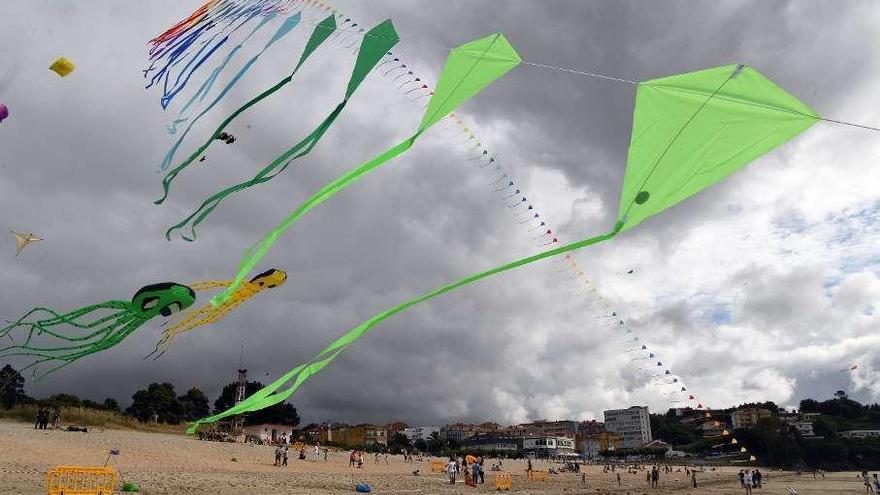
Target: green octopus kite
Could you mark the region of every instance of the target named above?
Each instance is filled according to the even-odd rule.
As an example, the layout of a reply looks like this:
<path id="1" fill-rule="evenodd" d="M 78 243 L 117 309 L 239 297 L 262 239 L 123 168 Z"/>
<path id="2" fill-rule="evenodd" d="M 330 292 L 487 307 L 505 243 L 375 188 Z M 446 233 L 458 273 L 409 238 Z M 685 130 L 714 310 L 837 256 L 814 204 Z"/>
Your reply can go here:
<path id="1" fill-rule="evenodd" d="M 36 359 L 21 370 L 33 368 L 50 361 L 61 361 L 59 365 L 40 375 L 39 379 L 83 357 L 115 346 L 137 329 L 157 316 L 169 317 L 191 306 L 196 300 L 195 292 L 187 286 L 169 282 L 145 286 L 136 292 L 131 301 L 112 300 L 81 308 L 64 314 L 42 307 L 34 308 L 18 320 L 0 330 L 0 337 L 8 337 L 14 344 L 0 349 L 0 358 L 15 356 L 29 356 Z M 48 346 L 32 343 L 35 337 L 50 336 L 61 341 L 60 345 Z M 17 345 L 12 337 L 12 332 L 18 328 L 26 328 L 26 338 Z M 52 316 L 34 321 L 29 317 L 44 313 Z M 87 318 L 98 312 L 97 317 Z"/>
<path id="2" fill-rule="evenodd" d="M 415 305 L 474 282 L 531 263 L 608 240 L 708 187 L 805 131 L 822 118 L 815 111 L 750 67 L 741 64 L 720 67 L 640 82 L 636 94 L 633 127 L 617 220 L 609 232 L 514 261 L 467 277 L 436 289 L 379 313 L 360 324 L 332 343 L 307 363 L 298 366 L 232 408 L 192 424 L 189 431 L 193 433 L 199 424 L 215 422 L 229 416 L 262 409 L 286 400 L 311 376 L 321 370 L 380 322 Z M 520 61 L 511 47 L 508 53 L 492 52 L 493 59 L 515 65 Z M 345 185 L 333 188 L 337 181 L 323 189 L 329 197 Z M 269 237 L 272 243 L 280 232 L 274 230 Z"/>

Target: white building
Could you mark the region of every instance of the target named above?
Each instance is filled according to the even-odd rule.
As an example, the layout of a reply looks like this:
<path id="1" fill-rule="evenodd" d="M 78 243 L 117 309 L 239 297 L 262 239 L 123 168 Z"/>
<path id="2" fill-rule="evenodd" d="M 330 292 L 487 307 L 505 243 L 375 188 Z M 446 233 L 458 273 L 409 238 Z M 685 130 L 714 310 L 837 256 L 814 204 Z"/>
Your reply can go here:
<path id="1" fill-rule="evenodd" d="M 290 443 L 294 428 L 293 426 L 276 424 L 261 424 L 246 426 L 243 429 L 243 433 L 246 435 L 259 438 L 263 442 L 269 444 L 281 443 L 283 438 L 283 442 Z"/>
<path id="2" fill-rule="evenodd" d="M 522 449 L 526 455 L 533 455 L 537 457 L 547 457 L 576 456 L 574 439 L 566 437 L 546 436 L 537 436 L 535 437 L 524 437 Z"/>
<path id="3" fill-rule="evenodd" d="M 439 433 L 440 428 L 436 426 L 422 426 L 418 427 L 412 427 L 403 429 L 402 434 L 406 436 L 412 443 L 418 440 L 422 440 L 426 442 L 430 440 L 432 433 L 436 432 Z"/>
<path id="4" fill-rule="evenodd" d="M 812 437 L 816 436 L 813 427 L 813 423 L 809 421 L 797 421 L 792 423 L 792 427 L 796 429 L 802 437 Z"/>
<path id="5" fill-rule="evenodd" d="M 649 411 L 647 406 L 633 406 L 627 409 L 609 410 L 604 411 L 605 426 L 608 431 L 620 434 L 622 437 L 622 448 L 637 448 L 642 447 L 652 441 L 652 436 L 650 422 Z"/>
<path id="6" fill-rule="evenodd" d="M 880 430 L 851 430 L 847 431 L 841 431 L 839 434 L 841 438 L 852 439 L 859 439 L 880 438 Z"/>

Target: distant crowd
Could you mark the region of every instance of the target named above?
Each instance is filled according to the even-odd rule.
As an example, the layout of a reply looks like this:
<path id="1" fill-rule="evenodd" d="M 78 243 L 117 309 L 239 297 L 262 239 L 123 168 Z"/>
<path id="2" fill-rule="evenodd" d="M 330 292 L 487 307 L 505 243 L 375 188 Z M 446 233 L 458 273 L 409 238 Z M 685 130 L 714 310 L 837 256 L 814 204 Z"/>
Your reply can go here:
<path id="1" fill-rule="evenodd" d="M 59 407 L 52 410 L 44 407 L 41 407 L 37 410 L 34 429 L 44 430 L 50 428 L 49 424 L 51 423 L 51 429 L 56 431 L 60 426 L 60 419 L 61 415 Z"/>

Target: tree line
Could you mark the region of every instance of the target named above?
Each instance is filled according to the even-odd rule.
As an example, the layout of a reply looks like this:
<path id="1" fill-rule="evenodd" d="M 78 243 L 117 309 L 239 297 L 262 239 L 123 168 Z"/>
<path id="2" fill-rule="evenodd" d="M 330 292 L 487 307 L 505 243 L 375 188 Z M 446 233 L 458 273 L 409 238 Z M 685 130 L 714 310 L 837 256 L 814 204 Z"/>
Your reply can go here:
<path id="1" fill-rule="evenodd" d="M 880 429 L 880 404 L 865 405 L 847 398 L 837 398 L 824 401 L 805 399 L 800 402 L 800 413 L 819 413 L 812 421 L 814 437 L 805 437 L 794 427 L 783 421 L 778 414 L 779 408 L 772 402 L 744 404 L 738 407 L 755 407 L 770 410 L 771 416 L 758 421 L 754 428 L 732 429 L 732 435 L 765 465 L 789 469 L 822 469 L 831 470 L 854 469 L 875 469 L 880 467 L 880 439 L 847 439 L 841 437 L 840 432 L 858 429 Z M 697 454 L 706 454 L 716 449 L 718 438 L 703 438 L 703 433 L 696 424 L 683 421 L 688 415 L 678 415 L 673 408 L 664 415 L 650 415 L 653 436 L 674 445 L 676 449 Z M 713 410 L 713 418 L 729 423 L 733 409 Z"/>
<path id="2" fill-rule="evenodd" d="M 82 399 L 75 395 L 62 393 L 39 399 L 32 398 L 25 393 L 25 378 L 8 363 L 0 371 L 0 393 L 3 407 L 8 410 L 16 406 L 34 404 L 50 408 L 79 407 L 113 412 L 129 416 L 143 422 L 150 421 L 174 425 L 199 419 L 212 414 L 211 403 L 206 394 L 194 386 L 179 396 L 172 383 L 150 383 L 146 388 L 136 391 L 132 396 L 132 404 L 123 410 L 117 400 L 109 397 L 100 402 L 89 399 Z M 258 424 L 269 423 L 296 426 L 301 422 L 296 409 L 292 404 L 284 402 L 271 407 L 249 414 L 245 418 L 245 424 Z M 237 382 L 232 382 L 225 385 L 213 403 L 213 413 L 221 412 L 234 405 Z M 246 382 L 246 395 L 250 395 L 265 386 L 259 382 Z"/>

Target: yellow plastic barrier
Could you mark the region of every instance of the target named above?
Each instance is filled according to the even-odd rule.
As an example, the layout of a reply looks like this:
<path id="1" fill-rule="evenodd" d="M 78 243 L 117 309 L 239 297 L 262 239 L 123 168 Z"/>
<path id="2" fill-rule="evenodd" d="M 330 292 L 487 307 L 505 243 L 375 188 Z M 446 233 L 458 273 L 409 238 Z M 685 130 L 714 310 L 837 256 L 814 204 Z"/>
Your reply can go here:
<path id="1" fill-rule="evenodd" d="M 446 469 L 446 463 L 442 461 L 432 461 L 431 460 L 430 465 L 431 472 L 444 472 Z"/>
<path id="2" fill-rule="evenodd" d="M 504 490 L 512 490 L 512 480 L 511 473 L 507 472 L 496 473 L 494 479 L 495 488 L 497 491 Z"/>
<path id="3" fill-rule="evenodd" d="M 47 495 L 110 495 L 114 493 L 117 482 L 117 472 L 115 468 L 107 467 L 61 466 L 56 466 L 47 471 Z"/>
<path id="4" fill-rule="evenodd" d="M 532 470 L 528 472 L 528 480 L 545 481 L 548 479 L 548 472 L 545 470 Z"/>

